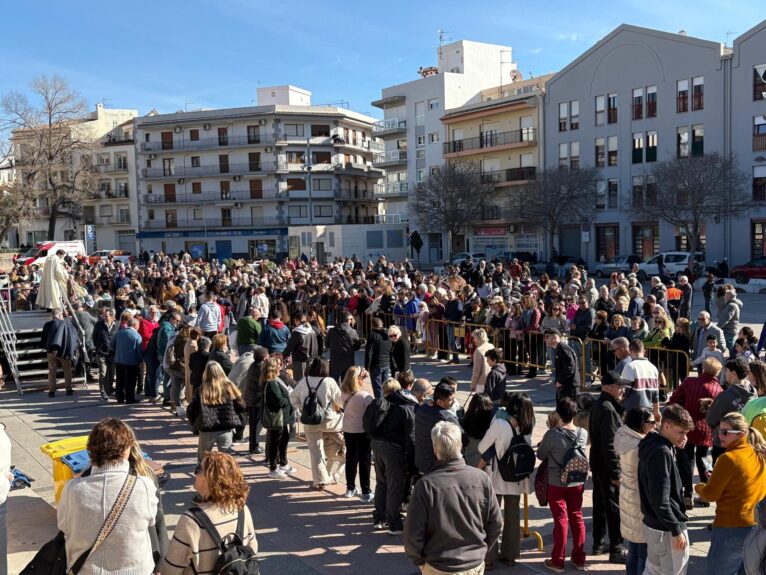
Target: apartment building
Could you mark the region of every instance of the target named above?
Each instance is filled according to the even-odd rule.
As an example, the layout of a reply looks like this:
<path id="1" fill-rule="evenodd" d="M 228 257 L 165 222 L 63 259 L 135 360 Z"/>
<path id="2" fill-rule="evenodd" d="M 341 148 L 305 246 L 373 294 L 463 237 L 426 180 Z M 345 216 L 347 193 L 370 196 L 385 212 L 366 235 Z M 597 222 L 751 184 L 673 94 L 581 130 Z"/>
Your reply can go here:
<path id="1" fill-rule="evenodd" d="M 379 197 L 383 201 L 381 221 L 392 223 L 409 222 L 410 229 L 416 228 L 408 210 L 409 193 L 412 186 L 443 164 L 442 146 L 445 132 L 440 120 L 446 110 L 481 101 L 481 90 L 495 87 L 505 78 L 509 84 L 516 70 L 511 47 L 462 40 L 438 47 L 437 65 L 419 69 L 420 78 L 383 89 L 380 100 L 373 101 L 372 105 L 383 110 L 384 119 L 374 124 L 375 135 L 384 141 L 384 152 L 375 156 L 375 167 L 386 169 L 386 178 Z M 425 244 L 420 256 L 422 262 L 439 262 L 448 256 L 449 248 L 443 244 L 444 236 L 441 230 L 420 230 Z"/>
<path id="2" fill-rule="evenodd" d="M 56 222 L 55 238 L 48 238 L 48 216 L 50 211 L 45 198 L 38 199 L 38 216 L 22 222 L 9 240 L 11 245 L 32 244 L 50 239 L 85 239 L 85 225 L 94 225 L 95 239 L 88 242 L 88 249 L 125 249 L 135 252 L 135 216 L 137 208 L 135 193 L 131 196 L 131 190 L 135 190 L 135 168 L 133 142 L 129 137 L 132 121 L 138 114 L 138 110 L 126 109 L 109 109 L 99 102 L 91 114 L 70 128 L 78 139 L 93 143 L 86 149 L 79 150 L 68 160 L 78 165 L 86 160 L 92 166 L 97 184 L 74 217 L 60 216 Z M 14 159 L 18 165 L 14 170 L 23 170 L 24 133 L 18 132 L 13 134 L 14 148 Z"/>
<path id="3" fill-rule="evenodd" d="M 82 226 L 92 226 L 92 233 L 88 235 L 86 227 L 83 232 L 88 238 L 87 246 L 89 251 L 109 249 L 119 249 L 137 253 L 138 206 L 137 197 L 136 158 L 133 134 L 133 118 L 115 127 L 100 138 L 93 165 L 97 173 L 96 185 L 91 196 L 84 201 L 82 212 Z"/>
<path id="4" fill-rule="evenodd" d="M 591 263 L 604 256 L 636 254 L 645 259 L 663 250 L 688 249 L 687 229 L 660 221 L 643 221 L 636 208 L 650 200 L 656 188 L 649 172 L 656 161 L 713 153 L 733 154 L 747 175 L 753 205 L 740 217 L 717 217 L 706 223 L 699 239 L 709 264 L 726 257 L 734 265 L 766 254 L 764 239 L 766 232 L 766 57 L 766 20 L 734 40 L 731 49 L 717 42 L 626 25 L 620 26 L 556 75 L 548 84 L 545 97 L 545 158 L 546 166 L 580 164 L 599 167 L 603 178 L 597 181 L 592 222 L 573 222 L 559 229 L 559 253 L 583 257 Z M 577 129 L 572 129 L 573 106 L 577 111 Z"/>
<path id="5" fill-rule="evenodd" d="M 743 217 L 724 221 L 723 244 L 725 248 L 723 254 L 733 264 L 745 263 L 750 259 L 766 256 L 766 19 L 734 40 L 732 53 L 727 61 L 731 87 L 727 92 L 728 103 L 725 120 L 731 122 L 730 140 L 727 144 L 738 159 L 741 167 L 751 178 L 752 207 Z"/>
<path id="6" fill-rule="evenodd" d="M 373 166 L 373 154 L 383 149 L 373 132 L 374 118 L 338 107 L 311 105 L 311 92 L 292 86 L 258 88 L 258 106 L 149 115 L 135 119 L 135 131 L 138 171 L 140 242 L 143 249 L 171 252 L 182 250 L 200 256 L 237 257 L 275 256 L 288 253 L 288 226 L 342 224 L 373 224 L 378 213 L 378 185 L 385 172 Z"/>
<path id="7" fill-rule="evenodd" d="M 544 234 L 536 225 L 525 222 L 523 206 L 524 189 L 536 176 L 538 167 L 543 165 L 543 97 L 545 84 L 553 75 L 523 80 L 518 72 L 513 82 L 481 91 L 481 102 L 447 110 L 442 119 L 446 141 L 442 145 L 443 158 L 448 162 L 474 162 L 480 164 L 485 182 L 494 184 L 495 194 L 484 210 L 481 224 L 472 226 L 465 235 L 454 239 L 453 251 L 469 250 L 490 256 L 502 252 L 527 252 L 539 254 L 544 245 Z"/>

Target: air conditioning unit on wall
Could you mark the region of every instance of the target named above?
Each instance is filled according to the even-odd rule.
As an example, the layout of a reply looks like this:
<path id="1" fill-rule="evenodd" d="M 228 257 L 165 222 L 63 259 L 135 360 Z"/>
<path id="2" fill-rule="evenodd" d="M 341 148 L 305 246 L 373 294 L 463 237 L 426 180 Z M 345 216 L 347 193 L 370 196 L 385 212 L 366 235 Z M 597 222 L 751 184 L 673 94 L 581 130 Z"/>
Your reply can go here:
<path id="1" fill-rule="evenodd" d="M 203 126 L 203 129 L 207 131 L 209 131 L 211 129 L 211 125 L 209 123 L 205 123 Z"/>

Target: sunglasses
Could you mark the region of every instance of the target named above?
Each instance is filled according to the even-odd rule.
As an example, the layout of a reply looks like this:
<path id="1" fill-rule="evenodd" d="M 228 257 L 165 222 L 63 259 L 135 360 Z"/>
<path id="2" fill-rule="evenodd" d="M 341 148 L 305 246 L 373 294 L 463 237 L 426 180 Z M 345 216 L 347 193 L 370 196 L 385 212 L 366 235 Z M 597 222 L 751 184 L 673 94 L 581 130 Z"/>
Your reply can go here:
<path id="1" fill-rule="evenodd" d="M 649 420 L 645 421 L 645 424 L 650 424 L 654 425 L 656 424 L 656 420 L 654 419 Z"/>
<path id="2" fill-rule="evenodd" d="M 727 429 L 720 429 L 719 427 L 718 431 L 719 435 L 725 436 L 734 435 L 741 435 L 745 433 L 744 431 Z"/>

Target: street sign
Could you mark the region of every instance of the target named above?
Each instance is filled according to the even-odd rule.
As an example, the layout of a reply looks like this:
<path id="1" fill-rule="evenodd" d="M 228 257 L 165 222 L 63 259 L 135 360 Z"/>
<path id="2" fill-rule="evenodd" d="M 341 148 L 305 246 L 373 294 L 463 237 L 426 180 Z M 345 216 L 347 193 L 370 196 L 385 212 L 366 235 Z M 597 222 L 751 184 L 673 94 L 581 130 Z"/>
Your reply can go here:
<path id="1" fill-rule="evenodd" d="M 86 225 L 86 239 L 91 240 L 95 240 L 95 227 L 92 225 Z"/>

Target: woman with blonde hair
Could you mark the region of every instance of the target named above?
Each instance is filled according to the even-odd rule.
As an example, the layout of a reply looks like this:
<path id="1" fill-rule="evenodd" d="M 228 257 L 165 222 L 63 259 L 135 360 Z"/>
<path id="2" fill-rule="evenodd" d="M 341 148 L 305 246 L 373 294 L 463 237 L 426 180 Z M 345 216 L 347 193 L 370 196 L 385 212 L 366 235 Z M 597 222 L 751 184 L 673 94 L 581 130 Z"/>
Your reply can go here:
<path id="1" fill-rule="evenodd" d="M 708 552 L 706 574 L 711 575 L 733 575 L 744 572 L 743 563 L 743 549 L 745 541 L 755 524 L 755 506 L 766 497 L 766 442 L 760 432 L 749 426 L 744 416 L 738 412 L 732 412 L 722 417 L 717 429 L 721 445 L 726 451 L 718 457 L 707 483 L 695 485 L 695 492 L 707 502 L 716 502 L 716 511 L 712 529 L 711 544 Z"/>
<path id="2" fill-rule="evenodd" d="M 200 393 L 195 395 L 187 410 L 187 417 L 192 426 L 200 432 L 198 446 L 198 459 L 201 460 L 205 453 L 211 450 L 214 445 L 218 446 L 219 451 L 230 450 L 233 440 L 233 430 L 241 424 L 241 415 L 247 408 L 238 387 L 227 378 L 223 368 L 216 361 L 212 361 L 207 364 L 204 373 Z"/>
<path id="3" fill-rule="evenodd" d="M 289 441 L 290 429 L 294 416 L 294 412 L 290 400 L 291 390 L 280 377 L 281 359 L 273 356 L 263 360 L 259 381 L 262 390 L 264 403 L 262 425 L 267 431 L 267 458 L 270 470 L 269 477 L 273 479 L 284 479 L 288 473 L 295 470 L 287 463 L 287 446 Z"/>
<path id="4" fill-rule="evenodd" d="M 478 328 L 471 333 L 476 346 L 473 356 L 473 366 L 470 384 L 470 391 L 481 394 L 484 390 L 484 385 L 490 370 L 485 355 L 488 350 L 494 349 L 494 345 L 490 342 L 486 331 L 482 328 Z"/>
<path id="5" fill-rule="evenodd" d="M 162 566 L 162 575 L 195 575 L 199 573 L 214 573 L 221 551 L 221 540 L 231 540 L 236 533 L 244 547 L 250 547 L 251 553 L 243 558 L 246 563 L 255 562 L 258 548 L 252 516 L 246 504 L 249 488 L 240 467 L 231 455 L 219 452 L 211 452 L 206 454 L 195 470 L 194 487 L 202 502 L 199 506 L 186 511 L 179 520 Z"/>
<path id="6" fill-rule="evenodd" d="M 359 494 L 361 500 L 367 502 L 371 501 L 373 497 L 370 485 L 370 476 L 372 456 L 370 436 L 363 431 L 363 418 L 366 408 L 374 399 L 372 395 L 363 388 L 367 375 L 366 370 L 358 366 L 352 366 L 347 370 L 341 385 L 341 411 L 343 415 L 342 426 L 343 435 L 346 447 L 345 460 L 345 474 L 347 490 L 344 497 L 351 498 Z M 357 470 L 359 475 L 361 494 L 355 489 Z"/>

